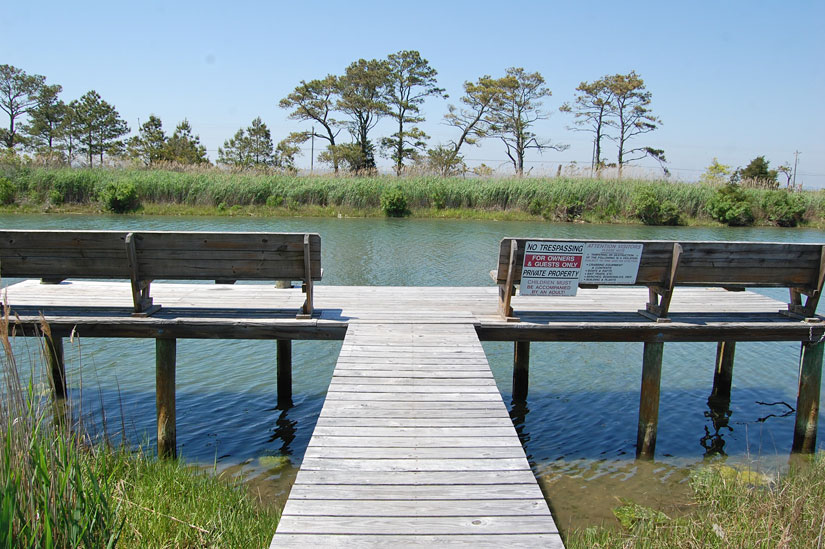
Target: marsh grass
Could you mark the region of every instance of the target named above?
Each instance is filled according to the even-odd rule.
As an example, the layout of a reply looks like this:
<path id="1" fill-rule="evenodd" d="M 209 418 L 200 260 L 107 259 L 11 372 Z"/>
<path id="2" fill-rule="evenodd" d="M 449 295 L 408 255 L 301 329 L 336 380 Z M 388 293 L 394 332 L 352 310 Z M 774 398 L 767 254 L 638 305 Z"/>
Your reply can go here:
<path id="1" fill-rule="evenodd" d="M 691 480 L 695 504 L 693 512 L 679 518 L 670 518 L 661 513 L 626 502 L 614 511 L 623 528 L 592 528 L 571 532 L 567 537 L 566 544 L 569 549 L 590 548 L 809 548 L 825 548 L 825 452 L 811 458 L 794 460 L 787 474 L 774 480 L 748 470 L 738 471 L 728 467 L 705 467 L 693 473 Z"/>
<path id="2" fill-rule="evenodd" d="M 618 180 L 567 176 L 537 178 L 470 178 L 418 175 L 399 178 L 387 175 L 357 177 L 325 175 L 296 175 L 260 172 L 230 172 L 214 168 L 201 168 L 193 170 L 110 168 L 55 168 L 31 166 L 0 167 L 0 176 L 6 177 L 14 187 L 13 205 L 2 208 L 47 208 L 70 212 L 76 205 L 88 205 L 102 209 L 100 195 L 107 186 L 133 185 L 146 214 L 176 208 L 179 213 L 202 212 L 223 215 L 241 215 L 236 207 L 263 215 L 317 215 L 334 216 L 345 210 L 360 216 L 383 215 L 381 197 L 400 189 L 412 215 L 442 217 L 444 211 L 489 212 L 518 212 L 533 219 L 542 218 L 555 221 L 619 222 L 639 221 L 635 201 L 640 193 L 654 194 L 659 201 L 672 203 L 689 224 L 697 222 L 714 223 L 708 211 L 708 204 L 719 188 L 709 185 L 641 179 Z M 825 191 L 795 193 L 805 210 L 803 220 L 809 223 L 819 223 L 825 216 Z M 758 206 L 767 190 L 760 188 L 742 188 L 756 208 L 757 224 L 771 224 L 769 212 L 762 212 Z"/>
<path id="3" fill-rule="evenodd" d="M 0 326 L 0 340 L 4 348 L 2 398 L 0 402 L 0 423 L 3 439 L 0 443 L 0 547 L 46 548 L 63 547 L 260 547 L 267 546 L 277 526 L 278 514 L 275 510 L 251 498 L 239 478 L 223 478 L 199 468 L 189 467 L 180 461 L 158 461 L 141 448 L 113 447 L 106 438 L 93 441 L 84 428 L 80 413 L 66 401 L 52 402 L 48 385 L 42 378 L 44 360 L 43 337 L 27 373 L 17 360 L 21 345 L 13 345 L 14 336 L 9 332 L 9 312 L 6 308 Z M 49 326 L 44 323 L 42 329 L 47 335 Z"/>

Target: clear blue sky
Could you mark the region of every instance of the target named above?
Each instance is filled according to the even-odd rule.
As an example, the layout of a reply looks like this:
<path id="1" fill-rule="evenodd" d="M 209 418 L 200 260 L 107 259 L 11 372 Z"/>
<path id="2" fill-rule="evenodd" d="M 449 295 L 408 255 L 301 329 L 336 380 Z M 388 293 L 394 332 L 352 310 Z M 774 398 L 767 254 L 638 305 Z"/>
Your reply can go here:
<path id="1" fill-rule="evenodd" d="M 757 155 L 765 155 L 773 167 L 794 161 L 794 150 L 800 150 L 798 177 L 806 187 L 825 187 L 825 61 L 825 5 L 824 1 L 566 2 L 419 1 L 415 2 L 213 2 L 209 1 L 79 2 L 5 2 L 0 20 L 0 61 L 47 77 L 47 82 L 61 84 L 66 102 L 93 88 L 115 106 L 133 130 L 152 113 L 160 117 L 169 133 L 181 119 L 187 117 L 214 159 L 222 142 L 259 115 L 268 124 L 276 141 L 303 127 L 276 104 L 301 81 L 340 73 L 357 58 L 380 58 L 402 49 L 417 49 L 438 72 L 438 82 L 452 97 L 426 102 L 424 128 L 434 145 L 455 136 L 441 121 L 449 103 L 457 103 L 464 82 L 486 74 L 499 77 L 511 65 L 542 73 L 553 94 L 543 105 L 553 116 L 535 127 L 538 134 L 572 146 L 567 151 L 528 155 L 534 173 L 554 173 L 558 164 L 590 165 L 591 135 L 567 130 L 573 118 L 557 111 L 561 103 L 573 100 L 576 85 L 609 74 L 637 71 L 653 94 L 653 111 L 664 121 L 661 128 L 636 142 L 664 149 L 675 178 L 694 181 L 715 155 L 724 165 L 743 166 Z M 483 162 L 510 174 L 502 144 L 490 140 L 481 147 L 463 151 L 471 166 Z M 393 131 L 386 121 L 374 130 L 374 140 Z M 298 163 L 309 166 L 309 150 Z M 608 158 L 616 154 L 608 143 Z"/>

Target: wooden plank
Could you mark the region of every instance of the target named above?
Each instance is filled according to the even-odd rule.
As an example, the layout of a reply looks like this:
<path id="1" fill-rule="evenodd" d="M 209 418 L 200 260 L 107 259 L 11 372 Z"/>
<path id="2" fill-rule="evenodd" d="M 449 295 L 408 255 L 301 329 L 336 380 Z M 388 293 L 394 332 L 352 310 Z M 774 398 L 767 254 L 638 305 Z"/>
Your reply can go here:
<path id="1" fill-rule="evenodd" d="M 342 548 L 407 547 L 462 547 L 484 549 L 498 549 L 505 547 L 512 549 L 533 549 L 539 547 L 550 549 L 563 549 L 564 545 L 557 534 L 507 534 L 485 535 L 457 535 L 441 536 L 416 534 L 412 535 L 376 535 L 364 534 L 346 535 L 284 534 L 273 539 L 272 549 L 295 547 L 302 549 L 309 547 Z"/>
<path id="2" fill-rule="evenodd" d="M 294 515 L 307 516 L 342 516 L 363 517 L 380 516 L 391 517 L 402 516 L 411 517 L 418 516 L 439 517 L 454 516 L 458 508 L 469 515 L 488 516 L 542 516 L 549 517 L 550 513 L 543 498 L 506 500 L 500 499 L 484 499 L 478 500 L 461 497 L 452 500 L 446 499 L 429 501 L 425 500 L 412 500 L 396 501 L 389 505 L 386 500 L 359 499 L 356 504 L 352 499 L 335 500 L 331 499 L 320 500 L 294 499 L 290 498 L 283 510 L 282 516 Z"/>
<path id="3" fill-rule="evenodd" d="M 489 447 L 514 446 L 521 447 L 520 441 L 509 436 L 462 437 L 448 436 L 397 436 L 393 437 L 375 436 L 340 436 L 314 435 L 311 442 L 320 446 L 337 447 Z"/>
<path id="4" fill-rule="evenodd" d="M 485 499 L 505 502 L 524 499 L 539 499 L 543 497 L 537 483 L 532 481 L 524 483 L 492 484 L 467 483 L 463 484 L 416 484 L 404 485 L 402 489 L 398 485 L 388 484 L 314 484 L 298 483 L 293 486 L 289 494 L 289 499 L 312 499 L 316 501 L 328 499 L 373 500 L 397 500 L 406 498 L 411 501 L 422 500 L 463 499 L 476 500 Z"/>
<path id="5" fill-rule="evenodd" d="M 310 444 L 305 453 L 304 458 L 351 459 L 449 459 L 517 458 L 523 459 L 524 453 L 520 447 L 513 446 L 505 447 L 487 447 L 483 446 L 463 448 L 338 448 Z"/>
<path id="6" fill-rule="evenodd" d="M 495 485 L 504 494 L 507 490 L 507 485 L 513 484 L 522 485 L 530 483 L 536 484 L 535 478 L 530 471 L 520 470 L 486 471 L 438 471 L 434 472 L 386 471 L 358 471 L 300 470 L 296 479 L 295 485 L 304 484 L 316 485 L 325 484 L 339 485 L 344 484 L 410 486 L 419 485 L 462 485 L 466 484 L 481 485 Z"/>
<path id="7" fill-rule="evenodd" d="M 525 457 L 515 458 L 496 458 L 460 459 L 456 458 L 386 459 L 372 459 L 364 458 L 358 459 L 318 458 L 306 457 L 302 460 L 301 469 L 308 471 L 314 470 L 323 471 L 355 471 L 378 472 L 397 472 L 472 471 L 476 472 L 487 471 L 501 471 L 514 470 L 531 471 Z"/>
<path id="8" fill-rule="evenodd" d="M 390 535 L 406 534 L 423 535 L 494 534 L 557 534 L 558 530 L 549 517 L 543 516 L 484 517 L 470 516 L 435 517 L 420 516 L 410 517 L 363 517 L 355 521 L 353 517 L 316 516 L 299 521 L 292 516 L 283 516 L 278 526 L 277 533 L 357 534 Z"/>

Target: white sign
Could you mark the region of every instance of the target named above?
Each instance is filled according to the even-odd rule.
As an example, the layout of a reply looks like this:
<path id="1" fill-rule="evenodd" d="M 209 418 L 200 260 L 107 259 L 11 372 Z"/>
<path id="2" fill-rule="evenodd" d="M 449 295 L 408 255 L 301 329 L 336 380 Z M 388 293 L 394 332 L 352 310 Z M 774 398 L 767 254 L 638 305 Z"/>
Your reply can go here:
<path id="1" fill-rule="evenodd" d="M 584 243 L 562 242 L 526 242 L 520 289 L 520 295 L 527 296 L 575 296 L 578 288 L 578 280 L 581 272 L 584 247 Z"/>
<path id="2" fill-rule="evenodd" d="M 595 243 L 527 241 L 525 249 L 520 288 L 520 296 L 576 296 L 578 284 L 631 284 L 635 283 L 643 247 L 642 243 L 597 242 Z"/>
<path id="3" fill-rule="evenodd" d="M 584 253 L 583 266 L 579 280 L 580 284 L 607 284 L 612 285 L 635 284 L 643 248 L 643 243 L 597 242 L 586 244 Z"/>

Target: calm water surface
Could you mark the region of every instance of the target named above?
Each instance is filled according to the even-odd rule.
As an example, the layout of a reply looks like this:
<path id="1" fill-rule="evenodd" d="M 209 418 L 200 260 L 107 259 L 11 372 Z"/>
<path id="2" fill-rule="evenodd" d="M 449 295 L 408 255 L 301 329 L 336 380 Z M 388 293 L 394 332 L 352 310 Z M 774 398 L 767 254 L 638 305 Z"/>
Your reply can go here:
<path id="1" fill-rule="evenodd" d="M 785 462 L 791 444 L 794 418 L 785 404 L 795 406 L 799 345 L 795 343 L 738 343 L 728 426 L 715 427 L 706 404 L 711 387 L 715 353 L 714 343 L 669 343 L 665 345 L 656 464 L 634 463 L 642 349 L 641 343 L 533 343 L 530 394 L 526 407 L 511 406 L 512 343 L 484 343 L 484 347 L 529 458 L 562 528 L 614 521 L 610 512 L 621 496 L 677 512 L 688 491 L 686 479 L 690 469 L 706 459 L 751 462 L 768 471 Z M 492 286 L 488 273 L 494 266 L 500 239 L 506 236 L 567 238 L 721 240 L 797 242 L 825 242 L 825 231 L 804 229 L 734 228 L 690 228 L 441 220 L 189 217 L 15 215 L 0 217 L 1 228 L 62 229 L 261 231 L 317 232 L 321 234 L 325 285 Z M 177 431 L 180 453 L 189 461 L 245 472 L 265 497 L 284 500 L 313 430 L 340 348 L 340 342 L 294 342 L 294 407 L 286 412 L 275 409 L 275 342 L 180 340 L 178 344 L 177 395 Z M 154 345 L 153 340 L 79 339 L 66 343 L 67 370 L 76 400 L 82 395 L 84 409 L 111 433 L 124 433 L 134 442 L 155 440 Z M 37 355 L 30 342 L 17 342 L 23 355 Z M 825 448 L 825 422 L 820 422 L 818 448 Z M 786 291 L 764 290 L 765 294 L 785 300 Z"/>

